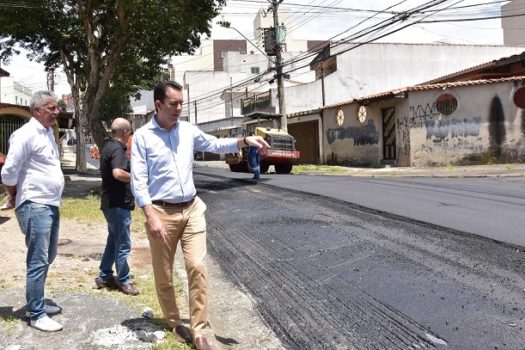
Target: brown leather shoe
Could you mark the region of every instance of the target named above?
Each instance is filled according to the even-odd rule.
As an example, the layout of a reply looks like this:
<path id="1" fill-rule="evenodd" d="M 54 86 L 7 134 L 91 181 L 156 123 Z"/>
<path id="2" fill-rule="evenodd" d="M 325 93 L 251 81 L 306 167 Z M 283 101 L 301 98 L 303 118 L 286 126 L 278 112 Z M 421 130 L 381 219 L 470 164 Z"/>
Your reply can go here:
<path id="1" fill-rule="evenodd" d="M 190 329 L 183 325 L 178 325 L 172 330 L 176 337 L 178 341 L 185 343 L 191 343 L 192 341 L 192 335 Z"/>
<path id="2" fill-rule="evenodd" d="M 206 338 L 203 336 L 199 336 L 195 338 L 194 343 L 196 349 L 199 350 L 212 350 L 212 349 L 208 343 Z"/>
<path id="3" fill-rule="evenodd" d="M 105 280 L 103 280 L 99 277 L 98 276 L 95 280 L 96 287 L 97 289 L 101 289 L 106 288 L 112 290 L 119 289 L 119 287 L 114 277 L 115 276 L 112 276 Z"/>
<path id="4" fill-rule="evenodd" d="M 132 295 L 134 296 L 139 295 L 139 290 L 136 288 L 131 284 L 127 284 L 119 286 L 119 290 L 123 293 L 127 295 Z"/>

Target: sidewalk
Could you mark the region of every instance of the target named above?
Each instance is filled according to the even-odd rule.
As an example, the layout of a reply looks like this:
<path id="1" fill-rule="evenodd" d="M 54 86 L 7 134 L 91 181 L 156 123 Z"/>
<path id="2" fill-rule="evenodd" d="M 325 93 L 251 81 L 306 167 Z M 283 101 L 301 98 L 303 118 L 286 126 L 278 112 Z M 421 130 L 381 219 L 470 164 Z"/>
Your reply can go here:
<path id="1" fill-rule="evenodd" d="M 345 176 L 368 177 L 452 177 L 457 178 L 480 177 L 525 177 L 525 163 L 514 163 L 512 164 L 476 165 L 468 166 L 430 167 L 417 168 L 413 167 L 396 167 L 374 168 L 346 167 L 339 167 L 343 171 L 334 173 L 322 171 L 295 172 L 296 174 L 309 175 L 324 175 Z M 223 161 L 195 161 L 196 167 L 210 167 L 228 169 L 228 165 Z M 269 172 L 273 172 L 272 167 Z"/>

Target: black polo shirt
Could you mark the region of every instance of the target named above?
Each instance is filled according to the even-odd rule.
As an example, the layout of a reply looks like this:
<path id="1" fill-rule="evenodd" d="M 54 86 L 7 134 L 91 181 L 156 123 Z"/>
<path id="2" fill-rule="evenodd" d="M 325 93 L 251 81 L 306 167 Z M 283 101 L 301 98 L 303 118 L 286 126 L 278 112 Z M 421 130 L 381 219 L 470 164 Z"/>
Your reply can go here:
<path id="1" fill-rule="evenodd" d="M 111 138 L 106 143 L 102 150 L 100 158 L 100 169 L 102 181 L 101 209 L 118 207 L 125 209 L 133 210 L 135 205 L 134 200 L 129 182 L 121 182 L 113 177 L 112 170 L 117 168 L 130 172 L 130 163 L 126 153 L 127 147 L 121 142 Z"/>

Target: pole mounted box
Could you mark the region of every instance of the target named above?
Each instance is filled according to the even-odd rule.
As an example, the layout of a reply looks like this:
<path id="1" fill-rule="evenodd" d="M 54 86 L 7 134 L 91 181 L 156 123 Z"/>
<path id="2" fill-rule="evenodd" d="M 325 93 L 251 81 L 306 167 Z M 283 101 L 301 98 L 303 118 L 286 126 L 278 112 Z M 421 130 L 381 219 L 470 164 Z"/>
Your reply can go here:
<path id="1" fill-rule="evenodd" d="M 268 56 L 277 56 L 277 52 L 276 35 L 274 26 L 269 28 L 263 28 L 263 37 L 264 47 L 265 51 Z"/>

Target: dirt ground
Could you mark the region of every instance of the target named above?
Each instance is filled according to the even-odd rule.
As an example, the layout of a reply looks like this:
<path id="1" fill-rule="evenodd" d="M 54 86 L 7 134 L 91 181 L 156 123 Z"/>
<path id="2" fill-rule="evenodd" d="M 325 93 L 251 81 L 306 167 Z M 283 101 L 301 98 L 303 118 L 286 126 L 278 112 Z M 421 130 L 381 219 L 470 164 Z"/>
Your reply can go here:
<path id="1" fill-rule="evenodd" d="M 64 326 L 64 331 L 52 334 L 40 332 L 27 326 L 27 321 L 23 316 L 25 301 L 25 265 L 26 247 L 13 210 L 0 211 L 0 242 L 3 246 L 2 252 L 3 260 L 0 266 L 0 316 L 20 318 L 6 333 L 0 326 L 0 348 L 17 350 L 38 348 L 55 349 L 143 349 L 150 348 L 151 344 L 135 338 L 129 340 L 128 330 L 151 330 L 139 312 L 116 298 L 109 298 L 94 291 L 94 282 L 107 236 L 105 223 L 101 222 L 85 225 L 69 220 L 61 220 L 58 254 L 50 269 L 46 286 L 46 296 L 64 307 L 64 312 L 56 317 Z M 210 277 L 209 284 L 210 324 L 208 338 L 215 349 L 238 349 L 252 348 L 281 349 L 280 343 L 275 336 L 261 320 L 250 298 L 227 281 L 223 273 L 209 257 L 208 266 Z M 150 258 L 147 237 L 143 231 L 132 235 L 133 250 L 129 261 L 136 278 L 140 278 L 140 271 L 149 270 Z M 98 180 L 67 176 L 64 196 L 85 196 L 91 187 L 96 186 Z M 176 262 L 176 274 L 182 277 L 187 291 L 187 285 L 180 250 Z M 187 296 L 178 299 L 183 319 L 187 320 Z"/>
<path id="2" fill-rule="evenodd" d="M 101 256 L 105 246 L 106 232 L 106 227 L 104 223 L 98 223 L 90 225 L 80 224 L 70 220 L 62 220 L 60 227 L 60 237 L 57 257 L 53 263 L 48 277 L 49 283 L 56 287 L 73 288 L 92 288 L 94 284 L 94 279 L 97 275 Z M 19 228 L 14 211 L 1 211 L 0 216 L 0 241 L 3 246 L 3 262 L 0 266 L 0 274 L 7 285 L 17 287 L 25 288 L 25 264 L 26 248 L 24 244 L 24 237 Z M 134 250 L 130 262 L 132 269 L 143 270 L 149 263 L 149 252 L 147 239 L 144 234 L 135 233 L 133 238 Z"/>

